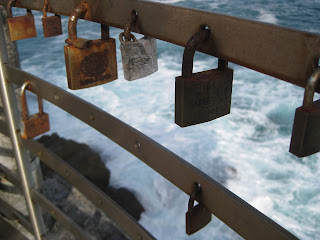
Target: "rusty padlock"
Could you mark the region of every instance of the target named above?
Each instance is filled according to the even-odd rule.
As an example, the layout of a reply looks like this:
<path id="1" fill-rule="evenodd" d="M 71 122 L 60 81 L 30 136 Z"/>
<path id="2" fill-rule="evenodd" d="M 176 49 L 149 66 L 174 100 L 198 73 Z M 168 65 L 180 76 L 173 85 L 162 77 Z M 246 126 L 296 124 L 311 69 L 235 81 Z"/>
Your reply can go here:
<path id="1" fill-rule="evenodd" d="M 21 138 L 28 140 L 47 132 L 50 131 L 49 116 L 48 114 L 43 112 L 43 107 L 42 98 L 38 96 L 38 98 L 39 112 L 29 117 L 28 114 L 28 110 L 26 96 L 26 89 L 31 90 L 30 88 L 30 84 L 27 80 L 22 86 L 21 91 L 21 96 L 22 116 L 23 118 L 21 124 Z"/>
<path id="2" fill-rule="evenodd" d="M 42 21 L 44 36 L 46 38 L 57 36 L 63 34 L 61 21 L 61 16 L 56 14 L 53 16 L 48 17 L 47 14 L 47 13 L 49 6 L 49 0 L 45 0 L 45 3 L 43 9 L 43 16 Z"/>
<path id="3" fill-rule="evenodd" d="M 88 8 L 88 4 L 84 1 L 81 5 L 74 10 L 70 17 L 68 27 L 69 33 L 69 37 L 66 41 L 67 44 L 64 48 L 68 83 L 68 87 L 73 90 L 78 89 L 86 88 L 110 82 L 118 78 L 117 71 L 116 48 L 115 43 L 115 39 L 109 38 L 109 27 L 107 26 L 101 25 L 102 38 L 97 40 L 90 40 L 79 38 L 77 38 L 77 32 L 76 27 L 79 17 L 87 12 Z"/>
<path id="4" fill-rule="evenodd" d="M 186 214 L 186 232 L 189 236 L 190 235 L 198 231 L 204 227 L 211 221 L 212 217 L 211 212 L 207 209 L 200 203 L 195 206 L 194 207 L 194 202 L 197 196 L 201 194 L 202 190 L 198 183 L 194 183 L 195 188 L 193 192 L 190 197 L 188 205 L 188 211 Z"/>
<path id="5" fill-rule="evenodd" d="M 15 17 L 13 17 L 12 12 L 12 8 L 16 2 L 18 0 L 10 0 L 7 4 L 7 8 L 8 16 L 7 20 L 10 36 L 11 41 L 13 41 L 30 38 L 35 37 L 37 36 L 35 24 L 34 17 L 31 12 L 31 10 L 27 9 L 27 15 L 23 16 Z"/>
<path id="6" fill-rule="evenodd" d="M 305 91 L 303 103 L 303 106 L 296 109 L 293 127 L 292 132 L 291 142 L 289 152 L 290 152 L 298 157 L 304 157 L 316 153 L 320 151 L 320 100 L 313 102 L 314 93 L 316 88 L 320 81 L 320 67 L 318 67 L 313 73 L 309 79 Z"/>
<path id="7" fill-rule="evenodd" d="M 132 27 L 136 21 L 138 16 L 136 12 L 133 10 L 131 17 L 125 27 L 124 32 L 119 35 L 119 39 L 121 44 L 120 47 L 122 58 L 122 62 L 124 74 L 124 78 L 130 81 L 146 77 L 158 71 L 157 54 L 157 50 L 156 39 L 146 36 L 138 40 L 136 38 L 131 32 Z"/>
<path id="8" fill-rule="evenodd" d="M 201 42 L 209 38 L 210 33 L 208 29 L 203 29 L 190 38 L 185 48 L 183 57 L 182 76 L 176 77 L 175 86 L 175 123 L 181 127 L 185 127 L 209 121 L 221 117 L 230 113 L 233 76 L 233 69 L 228 68 L 228 64 L 226 61 L 219 59 L 218 68 L 198 73 L 192 73 L 193 65 L 193 59 L 197 45 Z"/>

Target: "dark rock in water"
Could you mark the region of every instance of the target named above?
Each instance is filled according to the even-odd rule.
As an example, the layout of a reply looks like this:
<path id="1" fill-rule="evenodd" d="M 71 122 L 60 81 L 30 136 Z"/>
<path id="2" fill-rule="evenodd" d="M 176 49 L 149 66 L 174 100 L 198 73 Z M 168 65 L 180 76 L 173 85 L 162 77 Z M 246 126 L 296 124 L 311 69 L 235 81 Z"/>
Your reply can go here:
<path id="1" fill-rule="evenodd" d="M 72 140 L 68 140 L 61 138 L 56 134 L 49 136 L 45 136 L 41 137 L 38 141 L 57 155 L 65 161 L 101 189 L 107 188 L 109 184 L 110 172 L 105 166 L 101 159 L 99 155 L 95 152 L 88 146 L 84 144 L 80 144 Z M 46 175 L 47 167 L 42 174 Z"/>
<path id="2" fill-rule="evenodd" d="M 125 210 L 132 216 L 136 219 L 140 219 L 140 216 L 144 209 L 140 202 L 136 199 L 135 195 L 127 189 L 125 188 L 121 188 L 117 189 L 110 187 L 108 187 L 105 192 L 106 192 L 108 196 L 109 196 L 116 202 Z"/>
<path id="3" fill-rule="evenodd" d="M 95 152 L 87 145 L 78 143 L 72 140 L 67 140 L 58 136 L 57 134 L 52 134 L 54 135 L 41 137 L 38 141 L 64 160 L 108 195 L 133 217 L 137 220 L 139 220 L 141 214 L 144 210 L 143 206 L 136 198 L 132 192 L 124 188 L 116 189 L 109 186 L 110 171 L 105 166 L 99 155 Z M 53 171 L 43 164 L 41 165 L 43 173 L 45 179 L 52 176 Z M 60 178 L 59 182 L 64 182 L 66 181 Z"/>

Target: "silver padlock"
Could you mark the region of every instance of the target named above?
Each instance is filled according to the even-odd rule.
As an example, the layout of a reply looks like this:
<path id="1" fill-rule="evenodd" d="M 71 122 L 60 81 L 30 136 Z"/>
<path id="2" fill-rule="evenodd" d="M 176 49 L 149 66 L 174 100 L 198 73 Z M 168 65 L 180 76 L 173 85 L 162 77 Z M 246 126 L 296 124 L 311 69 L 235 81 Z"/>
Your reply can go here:
<path id="1" fill-rule="evenodd" d="M 157 52 L 156 39 L 146 36 L 138 40 L 131 34 L 132 41 L 126 41 L 122 38 L 124 38 L 124 33 L 121 33 L 119 37 L 121 45 L 120 46 L 124 74 L 124 78 L 130 81 L 142 78 L 150 75 L 157 71 L 158 71 L 157 56 Z"/>

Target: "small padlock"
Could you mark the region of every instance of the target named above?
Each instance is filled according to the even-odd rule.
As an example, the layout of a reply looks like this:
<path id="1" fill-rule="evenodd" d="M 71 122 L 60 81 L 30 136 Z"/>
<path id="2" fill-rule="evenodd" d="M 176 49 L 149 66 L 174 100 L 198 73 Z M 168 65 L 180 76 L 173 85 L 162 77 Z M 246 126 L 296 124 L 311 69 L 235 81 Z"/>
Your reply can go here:
<path id="1" fill-rule="evenodd" d="M 117 79 L 117 67 L 116 52 L 115 39 L 109 38 L 109 27 L 101 25 L 102 39 L 94 40 L 90 40 L 79 38 L 77 38 L 77 34 L 76 25 L 79 17 L 87 12 L 88 8 L 88 4 L 84 1 L 81 5 L 74 10 L 70 17 L 68 27 L 69 33 L 69 37 L 65 42 L 69 44 L 64 47 L 68 83 L 68 87 L 73 90 L 78 89 L 86 88 L 110 82 Z"/>
<path id="2" fill-rule="evenodd" d="M 44 36 L 46 38 L 57 36 L 63 34 L 61 21 L 61 16 L 56 14 L 53 16 L 48 17 L 47 14 L 47 13 L 49 6 L 49 0 L 45 0 L 45 4 L 43 8 L 43 16 L 42 20 Z"/>
<path id="3" fill-rule="evenodd" d="M 212 216 L 211 212 L 200 203 L 195 206 L 194 207 L 194 203 L 196 196 L 201 194 L 202 190 L 198 183 L 194 183 L 195 188 L 193 192 L 190 197 L 188 205 L 188 211 L 186 214 L 186 232 L 189 236 L 190 235 L 198 231 L 204 227 L 211 221 L 212 217 Z"/>
<path id="4" fill-rule="evenodd" d="M 30 84 L 27 80 L 22 86 L 21 91 L 21 96 L 22 116 L 23 118 L 21 124 L 21 138 L 28 140 L 47 132 L 50 131 L 49 119 L 49 115 L 48 114 L 43 112 L 43 107 L 42 98 L 38 96 L 39 113 L 37 113 L 29 117 L 28 114 L 28 110 L 26 96 L 26 89 L 30 90 Z"/>
<path id="5" fill-rule="evenodd" d="M 157 54 L 157 50 L 156 39 L 146 36 L 138 40 L 135 37 L 131 32 L 131 28 L 136 21 L 138 16 L 134 10 L 131 17 L 125 27 L 124 32 L 119 35 L 119 39 L 121 44 L 120 47 L 122 58 L 122 62 L 124 74 L 124 78 L 130 81 L 146 77 L 158 71 Z"/>
<path id="6" fill-rule="evenodd" d="M 292 132 L 291 142 L 289 152 L 290 152 L 298 157 L 304 157 L 316 153 L 320 151 L 320 100 L 313 102 L 314 93 L 316 88 L 319 83 L 320 79 L 320 67 L 318 67 L 313 73 L 309 79 L 305 91 L 303 103 L 303 106 L 296 109 Z"/>
<path id="7" fill-rule="evenodd" d="M 219 59 L 218 68 L 211 70 L 193 74 L 192 72 L 193 66 L 193 59 L 197 44 L 209 38 L 210 30 L 204 29 L 194 35 L 188 42 L 185 48 L 184 52 L 182 70 L 182 76 L 176 77 L 175 86 L 175 123 L 181 127 L 185 127 L 209 121 L 221 117 L 230 113 L 233 76 L 233 69 L 228 68 L 228 64 L 226 61 Z"/>
<path id="8" fill-rule="evenodd" d="M 27 15 L 23 16 L 15 17 L 13 17 L 12 12 L 12 8 L 14 4 L 15 4 L 17 0 L 10 0 L 7 5 L 7 8 L 8 16 L 7 20 L 10 36 L 11 41 L 13 41 L 30 38 L 35 37 L 37 36 L 35 24 L 34 17 L 31 12 L 31 10 L 27 9 Z"/>

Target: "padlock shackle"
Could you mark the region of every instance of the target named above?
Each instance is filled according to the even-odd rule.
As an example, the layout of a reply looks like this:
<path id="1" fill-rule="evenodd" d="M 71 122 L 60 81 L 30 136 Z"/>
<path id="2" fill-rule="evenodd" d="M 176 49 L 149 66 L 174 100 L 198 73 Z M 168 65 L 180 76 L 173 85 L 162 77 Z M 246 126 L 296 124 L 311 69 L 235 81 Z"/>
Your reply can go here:
<path id="1" fill-rule="evenodd" d="M 43 17 L 47 17 L 47 13 L 49 6 L 49 0 L 45 0 L 45 3 L 43 9 Z"/>
<path id="2" fill-rule="evenodd" d="M 7 4 L 7 13 L 9 18 L 12 18 L 13 16 L 12 12 L 12 8 L 15 4 L 17 0 L 10 0 Z"/>
<path id="3" fill-rule="evenodd" d="M 138 15 L 136 11 L 134 9 L 131 13 L 131 15 L 129 19 L 124 28 L 124 32 L 125 42 L 130 42 L 132 38 L 134 41 L 134 37 L 133 39 L 134 36 L 131 33 L 132 28 L 133 26 L 136 22 L 138 18 Z"/>
<path id="4" fill-rule="evenodd" d="M 78 19 L 82 16 L 88 11 L 89 7 L 86 1 L 84 1 L 77 7 L 74 10 L 70 16 L 68 24 L 68 36 L 69 38 L 67 39 L 68 43 L 71 43 L 77 40 L 77 23 Z"/>
<path id="5" fill-rule="evenodd" d="M 29 81 L 27 81 L 22 85 L 21 90 L 21 98 L 22 116 L 24 121 L 27 121 L 29 117 L 27 102 L 26 95 L 26 90 L 31 90 L 31 85 Z M 43 115 L 43 103 L 42 99 L 38 94 L 38 100 L 39 114 L 40 116 Z"/>
<path id="6" fill-rule="evenodd" d="M 312 74 L 309 79 L 306 86 L 305 91 L 303 103 L 303 107 L 306 108 L 312 108 L 314 95 L 317 86 L 318 86 L 320 79 L 320 67 L 317 67 Z"/>
<path id="7" fill-rule="evenodd" d="M 183 56 L 182 73 L 182 77 L 189 78 L 187 77 L 191 77 L 193 69 L 193 60 L 196 49 L 199 43 L 200 43 L 208 39 L 210 35 L 210 31 L 207 29 L 202 29 L 191 37 L 187 43 L 185 47 Z"/>
<path id="8" fill-rule="evenodd" d="M 28 110 L 26 96 L 26 90 L 29 89 L 30 89 L 30 83 L 31 82 L 27 81 L 22 85 L 21 90 L 21 100 L 22 114 L 23 120 L 26 121 L 28 120 Z"/>
<path id="9" fill-rule="evenodd" d="M 201 186 L 196 182 L 194 184 L 194 190 L 190 196 L 188 204 L 188 211 L 189 213 L 192 209 L 194 205 L 194 202 L 197 196 L 197 195 L 201 194 L 202 190 Z"/>

